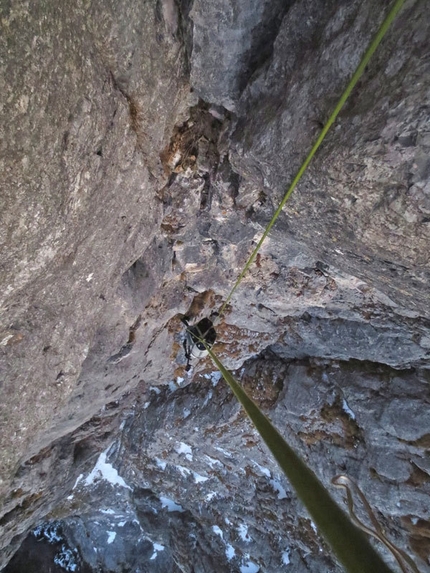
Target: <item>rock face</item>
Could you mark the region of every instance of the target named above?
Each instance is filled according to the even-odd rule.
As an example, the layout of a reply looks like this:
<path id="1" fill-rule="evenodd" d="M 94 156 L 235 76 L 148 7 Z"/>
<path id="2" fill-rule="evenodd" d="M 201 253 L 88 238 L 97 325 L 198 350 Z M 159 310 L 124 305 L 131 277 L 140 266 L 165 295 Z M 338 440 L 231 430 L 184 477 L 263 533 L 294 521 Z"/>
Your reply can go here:
<path id="1" fill-rule="evenodd" d="M 186 373 L 181 313 L 196 319 L 218 309 L 340 95 L 390 5 L 372 0 L 228 2 L 224 0 L 149 0 L 124 3 L 96 0 L 70 3 L 4 3 L 0 7 L 0 169 L 3 174 L 0 289 L 1 429 L 1 565 L 8 572 L 53 567 L 78 571 L 341 571 L 299 502 L 208 358 Z M 422 572 L 430 567 L 429 363 L 430 129 L 429 10 L 424 0 L 409 0 L 400 13 L 217 326 L 217 353 L 340 502 L 343 496 L 329 484 L 337 473 L 347 474 L 357 481 L 391 539 L 415 558 Z M 44 548 L 40 563 L 35 556 L 34 544 Z"/>

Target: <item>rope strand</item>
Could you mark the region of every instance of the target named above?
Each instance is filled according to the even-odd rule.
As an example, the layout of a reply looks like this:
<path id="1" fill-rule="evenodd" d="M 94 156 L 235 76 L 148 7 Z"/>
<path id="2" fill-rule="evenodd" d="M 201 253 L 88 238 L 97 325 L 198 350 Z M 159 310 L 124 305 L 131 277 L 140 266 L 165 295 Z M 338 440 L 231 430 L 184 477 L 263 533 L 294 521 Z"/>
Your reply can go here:
<path id="1" fill-rule="evenodd" d="M 266 228 L 256 247 L 252 252 L 243 269 L 222 306 L 219 312 L 219 318 L 223 315 L 226 307 L 251 265 L 274 224 L 307 168 L 330 128 L 335 121 L 338 115 L 363 73 L 366 67 L 382 40 L 393 21 L 403 6 L 405 0 L 397 0 L 387 15 L 374 38 L 367 49 L 341 97 L 309 153 L 292 182 L 285 195 Z"/>

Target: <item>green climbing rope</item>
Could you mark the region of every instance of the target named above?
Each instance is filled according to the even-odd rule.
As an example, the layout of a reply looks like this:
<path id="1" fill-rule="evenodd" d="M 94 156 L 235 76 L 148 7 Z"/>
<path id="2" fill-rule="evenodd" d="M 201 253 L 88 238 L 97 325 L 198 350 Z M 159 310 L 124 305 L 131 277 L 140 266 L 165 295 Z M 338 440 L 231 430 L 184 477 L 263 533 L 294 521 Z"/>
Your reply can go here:
<path id="1" fill-rule="evenodd" d="M 386 565 L 362 532 L 351 521 L 335 502 L 313 472 L 294 451 L 259 408 L 250 398 L 212 350 L 206 346 L 210 356 L 244 409 L 265 442 L 299 497 L 306 507 L 313 520 L 333 551 L 349 573 L 393 573 L 391 569 Z"/>
<path id="2" fill-rule="evenodd" d="M 317 526 L 348 573 L 393 573 L 373 548 L 361 530 L 357 528 L 335 502 L 313 472 L 294 451 L 224 366 L 214 352 L 203 341 L 210 356 L 253 423 L 314 520 Z M 254 250 L 250 256 L 219 312 L 220 317 L 252 263 L 280 213 L 306 170 L 312 159 L 364 71 L 368 63 L 406 0 L 396 0 L 368 48 L 329 119 L 291 184 Z"/>
<path id="3" fill-rule="evenodd" d="M 222 306 L 219 312 L 220 317 L 224 313 L 225 309 L 255 258 L 263 243 L 288 200 L 305 172 L 313 157 L 323 141 L 325 137 L 361 76 L 370 60 L 396 16 L 403 6 L 406 0 L 396 0 L 396 1 L 383 22 L 377 33 L 364 54 L 361 61 L 349 82 L 339 101 L 309 153 L 292 182 L 280 204 L 273 215 L 257 245 L 251 254 L 238 278 Z"/>

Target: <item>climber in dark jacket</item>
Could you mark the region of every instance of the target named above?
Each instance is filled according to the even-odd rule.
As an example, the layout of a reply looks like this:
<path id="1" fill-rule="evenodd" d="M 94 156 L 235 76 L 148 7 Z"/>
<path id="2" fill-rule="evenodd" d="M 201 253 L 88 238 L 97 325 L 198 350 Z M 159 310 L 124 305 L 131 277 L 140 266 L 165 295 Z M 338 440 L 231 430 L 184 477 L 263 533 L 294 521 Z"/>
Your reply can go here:
<path id="1" fill-rule="evenodd" d="M 218 314 L 216 313 L 212 313 L 210 318 L 202 318 L 196 325 L 190 326 L 188 323 L 188 317 L 184 316 L 181 320 L 187 328 L 187 330 L 183 345 L 184 345 L 185 355 L 187 362 L 186 370 L 189 371 L 191 368 L 191 363 L 192 358 L 199 359 L 208 355 L 206 347 L 211 348 L 216 340 L 216 333 L 212 319 Z M 206 345 L 202 342 L 205 341 Z"/>

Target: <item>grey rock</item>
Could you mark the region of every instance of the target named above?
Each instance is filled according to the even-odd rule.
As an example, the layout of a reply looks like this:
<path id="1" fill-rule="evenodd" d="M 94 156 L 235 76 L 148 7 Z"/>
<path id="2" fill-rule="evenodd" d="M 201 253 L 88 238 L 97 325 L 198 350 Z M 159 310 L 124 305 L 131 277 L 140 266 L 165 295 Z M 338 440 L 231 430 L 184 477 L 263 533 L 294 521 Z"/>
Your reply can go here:
<path id="1" fill-rule="evenodd" d="M 0 296 L 1 423 L 1 566 L 25 568 L 30 536 L 9 566 L 5 566 L 36 524 L 60 524 L 66 550 L 77 556 L 81 571 L 237 571 L 251 562 L 262 571 L 340 571 L 297 498 L 208 359 L 200 362 L 187 375 L 181 316 L 187 314 L 193 321 L 219 309 L 282 196 L 324 123 L 390 3 L 298 0 L 294 2 L 154 1 L 119 3 L 100 0 L 90 3 L 1 4 L 0 11 L 0 168 L 3 175 Z M 217 353 L 342 505 L 342 494 L 331 486 L 332 477 L 344 472 L 357 481 L 391 539 L 416 559 L 422 571 L 429 570 L 429 436 L 428 399 L 430 340 L 428 281 L 429 224 L 428 31 L 429 15 L 425 0 L 408 0 L 302 181 L 218 323 Z"/>

